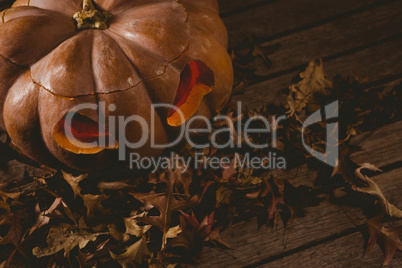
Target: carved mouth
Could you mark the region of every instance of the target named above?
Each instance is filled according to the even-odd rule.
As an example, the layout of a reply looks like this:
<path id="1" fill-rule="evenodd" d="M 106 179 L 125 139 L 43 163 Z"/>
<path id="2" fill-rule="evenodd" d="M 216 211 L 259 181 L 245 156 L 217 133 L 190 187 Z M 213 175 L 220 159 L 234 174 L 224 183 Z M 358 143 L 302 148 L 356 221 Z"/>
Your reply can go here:
<path id="1" fill-rule="evenodd" d="M 54 138 L 61 148 L 76 154 L 95 154 L 107 149 L 118 149 L 118 143 L 113 136 L 106 131 L 105 128 L 93 120 L 82 114 L 73 112 L 69 112 L 54 126 L 53 133 Z"/>
<path id="2" fill-rule="evenodd" d="M 211 69 L 203 62 L 196 60 L 198 61 L 193 61 L 186 65 L 181 74 L 180 84 L 179 85 L 174 102 L 175 108 L 170 110 L 167 121 L 170 126 L 180 126 L 195 114 L 199 107 L 204 96 L 211 92 L 214 84 L 214 75 Z"/>

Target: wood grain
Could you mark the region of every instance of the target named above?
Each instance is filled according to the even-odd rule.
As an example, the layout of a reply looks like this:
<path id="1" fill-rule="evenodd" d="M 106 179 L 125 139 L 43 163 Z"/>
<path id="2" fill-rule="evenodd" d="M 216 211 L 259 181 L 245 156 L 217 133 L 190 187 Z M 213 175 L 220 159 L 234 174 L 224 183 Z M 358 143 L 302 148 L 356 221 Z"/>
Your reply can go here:
<path id="1" fill-rule="evenodd" d="M 402 1 L 396 1 L 382 6 L 326 23 L 321 25 L 261 44 L 260 46 L 264 53 L 269 53 L 268 58 L 272 62 L 272 66 L 268 69 L 262 60 L 255 60 L 246 67 L 257 69 L 256 74 L 260 76 L 266 76 L 270 77 L 279 75 L 296 69 L 300 69 L 304 64 L 313 58 L 320 57 L 326 60 L 335 58 L 358 51 L 391 38 L 402 33 L 402 28 L 398 26 L 402 24 L 402 18 L 399 13 L 402 9 Z"/>
<path id="2" fill-rule="evenodd" d="M 231 228 L 223 232 L 222 237 L 235 249 L 223 251 L 215 248 L 205 248 L 201 259 L 197 264 L 187 267 L 207 267 L 212 265 L 216 267 L 241 267 L 254 264 L 261 264 L 279 259 L 298 253 L 308 258 L 308 252 L 303 254 L 303 250 L 308 250 L 361 231 L 365 228 L 365 217 L 359 208 L 347 205 L 337 205 L 325 200 L 320 206 L 306 208 L 306 216 L 302 218 L 296 218 L 288 227 L 284 236 L 283 226 L 279 226 L 277 230 L 267 227 L 263 227 L 258 230 L 256 219 L 236 224 Z M 361 145 L 365 151 L 353 154 L 352 159 L 359 163 L 369 162 L 379 166 L 384 166 L 402 161 L 402 140 L 399 134 L 402 129 L 402 120 L 393 124 L 382 127 L 372 132 L 365 133 L 359 137 L 354 138 L 352 143 Z M 402 190 L 402 183 L 401 166 L 399 168 L 388 170 L 383 173 L 373 177 L 391 203 L 402 208 L 402 200 L 399 195 Z M 318 173 L 305 165 L 299 168 L 284 173 L 284 178 L 292 179 L 296 171 L 299 175 L 291 182 L 295 184 L 313 185 Z M 355 266 L 343 266 L 342 257 L 343 251 L 339 250 L 339 255 L 336 250 L 328 254 L 337 259 L 340 266 L 330 266 L 333 267 L 357 267 Z M 379 267 L 382 262 L 381 255 L 376 257 L 367 263 L 377 263 Z M 356 252 L 362 257 L 363 249 L 361 245 Z M 285 267 L 291 262 L 295 262 L 294 258 L 290 260 L 280 267 Z M 383 151 L 388 153 L 394 157 L 384 157 Z M 307 267 L 301 262 L 297 262 L 297 266 Z M 276 267 L 281 264 L 279 260 L 275 265 L 266 267 Z M 317 262 L 320 262 L 321 255 L 317 255 Z M 396 258 L 396 262 L 401 262 L 401 259 Z M 321 261 L 326 264 L 326 258 Z M 357 243 L 361 243 L 361 239 L 359 239 Z"/>
<path id="3" fill-rule="evenodd" d="M 275 1 L 264 6 L 260 6 L 240 12 L 224 18 L 224 21 L 228 29 L 230 47 L 234 47 L 240 44 L 247 35 L 255 36 L 265 41 L 313 27 L 327 22 L 336 19 L 356 13 L 359 13 L 364 10 L 389 2 L 390 1 L 366 0 L 343 0 L 333 1 L 311 0 L 305 0 L 301 1 Z M 249 1 L 242 1 L 246 3 Z"/>
<path id="4" fill-rule="evenodd" d="M 356 52 L 324 61 L 324 70 L 330 80 L 338 73 L 344 77 L 351 76 L 357 76 L 365 79 L 369 82 L 376 82 L 380 81 L 387 82 L 396 80 L 402 77 L 402 51 L 400 48 L 402 45 L 402 36 L 397 36 L 394 40 L 390 40 L 384 43 L 372 46 Z M 302 67 L 299 71 L 293 71 L 254 85 L 247 87 L 242 94 L 233 96 L 233 101 L 241 101 L 246 105 L 250 107 L 259 107 L 268 104 L 280 105 L 286 103 L 287 90 L 290 85 L 293 78 L 297 76 L 303 69 Z M 303 55 L 303 50 L 299 52 Z"/>
<path id="5" fill-rule="evenodd" d="M 342 237 L 336 240 L 327 242 L 316 246 L 304 251 L 299 252 L 260 266 L 261 268 L 282 267 L 363 267 L 381 267 L 383 260 L 383 254 L 379 246 L 377 245 L 367 254 L 363 256 L 365 241 L 363 234 L 358 232 Z M 402 252 L 397 252 L 394 258 L 387 267 L 392 268 L 402 267 Z"/>
<path id="6" fill-rule="evenodd" d="M 250 0 L 246 1 L 242 0 L 218 0 L 219 5 L 220 9 L 220 13 L 222 17 L 226 17 L 228 16 L 235 15 L 239 12 L 243 11 L 246 9 L 250 9 L 263 6 L 270 3 L 274 2 L 279 0 Z"/>

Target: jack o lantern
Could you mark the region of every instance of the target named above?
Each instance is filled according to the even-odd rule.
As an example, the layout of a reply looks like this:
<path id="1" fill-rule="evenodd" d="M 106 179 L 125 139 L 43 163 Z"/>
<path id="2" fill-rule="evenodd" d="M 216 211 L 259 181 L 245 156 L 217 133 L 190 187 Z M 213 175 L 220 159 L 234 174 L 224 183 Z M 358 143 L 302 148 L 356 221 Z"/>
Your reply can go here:
<path id="1" fill-rule="evenodd" d="M 142 156 L 157 156 L 164 149 L 151 144 L 166 144 L 173 139 L 179 128 L 192 117 L 198 115 L 209 118 L 224 105 L 230 96 L 233 79 L 232 65 L 227 50 L 227 32 L 219 16 L 217 0 L 18 0 L 11 7 L 0 13 L 0 125 L 5 127 L 14 145 L 23 153 L 37 162 L 51 166 L 68 167 L 79 170 L 93 170 L 107 167 L 118 161 L 118 147 L 126 146 L 125 154 L 135 152 Z M 147 139 L 141 147 L 130 146 L 143 138 Z M 101 120 L 99 111 L 102 103 L 105 117 L 111 120 Z M 171 104 L 171 108 L 157 108 L 152 104 Z M 108 141 L 101 145 L 96 141 L 101 138 Z M 125 122 L 125 127 L 114 127 Z M 127 142 L 119 142 L 123 137 Z M 74 137 L 72 142 L 68 133 Z"/>

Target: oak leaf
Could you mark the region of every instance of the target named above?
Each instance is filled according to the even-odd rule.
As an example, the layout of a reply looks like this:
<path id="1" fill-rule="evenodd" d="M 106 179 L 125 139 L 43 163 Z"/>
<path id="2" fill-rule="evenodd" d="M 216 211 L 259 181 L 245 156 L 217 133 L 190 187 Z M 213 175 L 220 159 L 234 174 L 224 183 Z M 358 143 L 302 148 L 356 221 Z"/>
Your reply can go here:
<path id="1" fill-rule="evenodd" d="M 0 240 L 0 245 L 3 245 L 12 244 L 17 247 L 18 247 L 21 242 L 22 235 L 23 231 L 21 224 L 21 220 L 25 218 L 27 216 L 21 211 L 16 211 L 18 212 L 13 212 L 8 214 L 4 219 L 0 221 L 0 226 L 5 225 L 9 225 L 10 227 L 7 234 Z"/>
<path id="2" fill-rule="evenodd" d="M 214 211 L 209 215 L 205 216 L 201 223 L 197 219 L 193 212 L 191 216 L 183 212 L 180 218 L 180 225 L 182 232 L 175 238 L 171 240 L 167 243 L 167 251 L 174 255 L 179 255 L 188 259 L 192 259 L 193 256 L 197 256 L 201 251 L 203 244 L 204 239 L 211 233 L 212 226 L 214 214 Z M 181 255 L 176 253 L 181 252 Z"/>
<path id="3" fill-rule="evenodd" d="M 101 233 L 90 233 L 86 231 L 70 225 L 63 223 L 59 224 L 61 225 L 51 227 L 48 236 L 46 240 L 46 245 L 42 247 L 37 247 L 33 248 L 32 253 L 38 258 L 45 256 L 49 256 L 54 254 L 62 250 L 67 253 L 77 246 L 81 249 L 85 247 L 90 241 L 95 241 L 98 236 L 103 234 Z"/>
<path id="4" fill-rule="evenodd" d="M 40 210 L 39 203 L 37 203 L 35 207 L 35 211 L 37 214 L 37 219 L 35 224 L 31 228 L 29 232 L 29 235 L 33 233 L 36 230 L 48 224 L 51 218 L 48 215 L 54 211 L 62 202 L 62 198 L 60 197 L 61 198 L 56 198 L 52 204 L 47 210 L 43 211 Z"/>
<path id="5" fill-rule="evenodd" d="M 182 231 L 181 227 L 179 226 L 181 225 L 178 225 L 169 229 L 166 235 L 167 238 L 174 238 L 178 236 Z"/>
<path id="6" fill-rule="evenodd" d="M 366 250 L 366 253 L 370 251 L 376 243 L 378 239 L 382 239 L 384 244 L 384 260 L 383 265 L 388 265 L 391 260 L 395 254 L 396 250 L 402 250 L 402 243 L 400 240 L 400 235 L 402 232 L 402 226 L 396 227 L 392 227 L 388 228 L 383 225 L 381 221 L 382 216 L 376 217 L 367 221 L 367 225 L 370 236 Z"/>
<path id="7" fill-rule="evenodd" d="M 386 198 L 377 184 L 371 179 L 366 175 L 363 175 L 361 172 L 362 169 L 366 169 L 377 172 L 382 170 L 369 163 L 365 163 L 355 170 L 355 175 L 362 180 L 368 184 L 368 186 L 366 187 L 356 187 L 356 190 L 360 192 L 369 194 L 374 196 L 377 197 L 383 206 L 388 215 L 392 217 L 402 218 L 402 211 L 390 203 L 389 202 Z"/>
<path id="8" fill-rule="evenodd" d="M 333 86 L 332 82 L 327 79 L 323 70 L 323 63 L 321 59 L 311 60 L 304 72 L 300 73 L 300 77 L 302 80 L 297 83 L 290 86 L 290 92 L 287 100 L 289 105 L 289 112 L 290 116 L 296 115 L 302 111 L 308 105 L 316 106 L 320 104 L 318 101 L 318 96 L 326 96 L 332 88 Z M 321 107 L 318 106 L 318 108 L 313 110 L 316 110 Z"/>
<path id="9" fill-rule="evenodd" d="M 144 258 L 150 254 L 146 244 L 146 239 L 147 238 L 143 237 L 141 239 L 127 248 L 125 252 L 119 255 L 114 253 L 110 251 L 109 252 L 112 258 L 113 259 L 117 261 L 123 268 L 130 267 L 135 267 L 135 264 L 141 265 L 143 261 Z"/>
<path id="10" fill-rule="evenodd" d="M 167 242 L 167 233 L 170 227 L 172 214 L 180 210 L 185 210 L 195 205 L 199 201 L 199 197 L 197 195 L 190 198 L 186 196 L 180 195 L 175 194 L 173 191 L 175 179 L 175 173 L 170 169 L 168 172 L 168 176 L 166 184 L 166 188 L 165 193 L 161 193 L 146 195 L 134 196 L 144 203 L 148 203 L 150 204 L 159 210 L 160 214 L 159 216 L 146 216 L 137 219 L 143 222 L 154 226 L 160 229 L 163 233 L 163 237 L 162 250 Z"/>
<path id="11" fill-rule="evenodd" d="M 211 232 L 205 240 L 211 243 L 216 246 L 219 246 L 225 249 L 231 249 L 231 246 L 226 242 L 222 239 L 221 234 L 221 227 L 218 227 L 211 231 Z"/>
<path id="12" fill-rule="evenodd" d="M 151 225 L 146 225 L 142 226 L 138 225 L 138 218 L 143 217 L 145 216 L 145 212 L 138 215 L 133 216 L 128 218 L 124 218 L 124 221 L 126 229 L 126 233 L 132 235 L 139 237 L 142 237 L 151 227 Z"/>
<path id="13" fill-rule="evenodd" d="M 101 203 L 105 200 L 108 199 L 108 196 L 102 194 L 100 195 L 86 194 L 81 196 L 84 202 L 84 204 L 87 209 L 87 218 L 95 218 L 97 215 L 102 214 L 106 214 L 109 210 L 104 208 Z"/>
<path id="14" fill-rule="evenodd" d="M 74 193 L 74 197 L 75 199 L 77 195 L 80 196 L 81 194 L 81 188 L 79 185 L 80 182 L 88 177 L 88 174 L 84 174 L 77 176 L 73 176 L 73 175 L 66 172 L 62 171 L 63 177 L 65 179 L 72 189 Z"/>
<path id="15" fill-rule="evenodd" d="M 9 193 L 1 191 L 0 192 L 0 208 L 2 208 L 6 210 L 7 212 L 11 212 L 11 206 L 14 204 L 18 204 L 17 200 L 21 195 L 22 194 L 21 192 L 15 193 Z"/>

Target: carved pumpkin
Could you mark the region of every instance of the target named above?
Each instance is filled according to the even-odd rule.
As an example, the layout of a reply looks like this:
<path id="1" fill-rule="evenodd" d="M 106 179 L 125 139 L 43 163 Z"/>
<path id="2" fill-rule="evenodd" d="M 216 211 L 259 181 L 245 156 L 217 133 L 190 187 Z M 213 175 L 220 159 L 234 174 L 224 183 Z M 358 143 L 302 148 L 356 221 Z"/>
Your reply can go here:
<path id="1" fill-rule="evenodd" d="M 209 117 L 222 107 L 230 96 L 233 78 L 231 61 L 227 51 L 227 32 L 219 16 L 216 0 L 93 0 L 31 0 L 17 0 L 12 7 L 0 13 L 0 124 L 4 126 L 15 146 L 23 153 L 37 162 L 52 166 L 59 165 L 81 170 L 90 170 L 102 168 L 117 162 L 117 151 L 119 137 L 126 137 L 129 142 L 135 143 L 146 133 L 154 132 L 155 144 L 165 144 L 176 137 L 177 130 L 186 120 L 196 115 Z M 139 115 L 150 126 L 144 130 L 138 122 L 132 121 L 124 130 L 110 127 L 112 123 L 107 120 L 101 123 L 98 115 L 99 103 L 104 103 L 106 118 L 126 118 Z M 153 148 L 149 134 L 146 144 L 139 148 L 127 148 L 127 153 L 135 152 L 143 156 L 157 156 L 163 148 Z M 97 107 L 80 110 L 68 125 L 64 121 L 75 106 L 84 103 Z M 159 103 L 173 104 L 175 108 L 156 109 L 151 105 Z M 101 146 L 92 142 L 103 136 L 109 142 Z M 64 136 L 70 132 L 77 142 L 71 142 Z M 153 111 L 156 115 L 153 126 L 150 124 Z M 185 118 L 178 116 L 180 110 Z"/>

